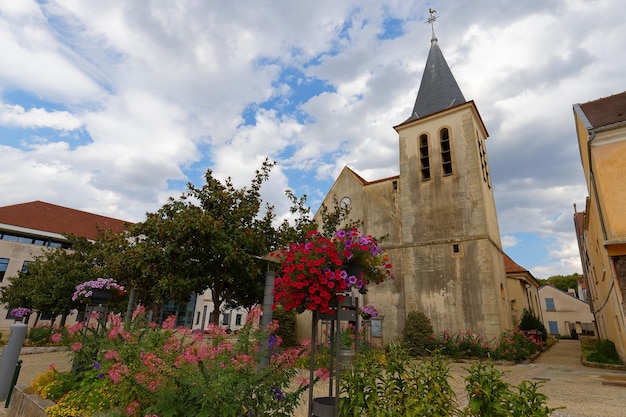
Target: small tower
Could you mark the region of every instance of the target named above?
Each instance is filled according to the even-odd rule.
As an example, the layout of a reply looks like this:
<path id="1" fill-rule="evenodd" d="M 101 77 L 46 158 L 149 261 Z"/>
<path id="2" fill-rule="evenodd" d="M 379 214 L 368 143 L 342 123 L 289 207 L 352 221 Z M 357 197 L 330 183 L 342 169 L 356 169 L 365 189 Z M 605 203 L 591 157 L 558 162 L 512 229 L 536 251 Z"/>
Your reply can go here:
<path id="1" fill-rule="evenodd" d="M 459 330 L 468 329 L 486 336 L 496 336 L 511 326 L 502 249 L 485 145 L 488 134 L 473 101 L 466 101 L 440 49 L 434 31 L 435 11 L 431 9 L 428 21 L 433 27 L 430 50 L 413 110 L 409 118 L 395 128 L 399 135 L 400 155 L 400 206 L 403 254 L 402 261 L 406 310 L 421 310 L 430 317 L 436 330 Z"/>

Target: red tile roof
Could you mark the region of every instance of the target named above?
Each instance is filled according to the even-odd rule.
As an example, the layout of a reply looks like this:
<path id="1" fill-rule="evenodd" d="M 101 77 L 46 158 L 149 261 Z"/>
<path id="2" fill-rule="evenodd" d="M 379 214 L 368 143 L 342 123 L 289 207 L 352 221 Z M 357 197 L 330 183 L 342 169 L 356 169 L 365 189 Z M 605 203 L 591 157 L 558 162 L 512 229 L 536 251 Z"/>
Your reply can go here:
<path id="1" fill-rule="evenodd" d="M 508 273 L 514 273 L 527 272 L 529 271 L 515 263 L 506 253 L 503 253 L 505 266 L 505 272 Z"/>
<path id="2" fill-rule="evenodd" d="M 626 121 L 626 92 L 625 92 L 581 104 L 580 107 L 591 124 L 595 128 L 606 126 L 617 123 Z"/>
<path id="3" fill-rule="evenodd" d="M 105 230 L 109 229 L 114 232 L 120 232 L 127 229 L 125 221 L 56 205 L 39 201 L 30 202 L 0 207 L 0 223 L 37 230 L 61 234 L 66 233 L 93 239 L 97 236 L 98 229 Z"/>

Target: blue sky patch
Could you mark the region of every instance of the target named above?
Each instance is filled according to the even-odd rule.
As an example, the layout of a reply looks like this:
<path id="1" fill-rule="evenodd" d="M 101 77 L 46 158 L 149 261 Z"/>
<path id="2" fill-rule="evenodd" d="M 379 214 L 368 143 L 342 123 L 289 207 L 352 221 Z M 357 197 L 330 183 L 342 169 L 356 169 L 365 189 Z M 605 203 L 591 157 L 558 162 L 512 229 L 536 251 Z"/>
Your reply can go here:
<path id="1" fill-rule="evenodd" d="M 377 35 L 377 39 L 382 40 L 394 39 L 404 35 L 404 21 L 400 19 L 396 18 L 387 18 L 383 21 L 382 28 L 382 32 Z"/>

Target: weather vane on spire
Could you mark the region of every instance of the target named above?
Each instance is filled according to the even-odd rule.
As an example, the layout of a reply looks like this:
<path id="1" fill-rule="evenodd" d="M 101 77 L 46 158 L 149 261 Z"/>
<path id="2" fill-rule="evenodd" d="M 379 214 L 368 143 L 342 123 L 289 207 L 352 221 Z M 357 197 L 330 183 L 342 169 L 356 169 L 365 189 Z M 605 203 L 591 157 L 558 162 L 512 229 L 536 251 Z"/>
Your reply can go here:
<path id="1" fill-rule="evenodd" d="M 436 17 L 436 10 L 429 8 L 429 12 L 430 16 L 425 23 L 427 23 L 431 24 L 432 34 L 432 40 L 436 40 L 436 38 L 434 30 L 434 23 L 438 17 L 437 15 Z"/>

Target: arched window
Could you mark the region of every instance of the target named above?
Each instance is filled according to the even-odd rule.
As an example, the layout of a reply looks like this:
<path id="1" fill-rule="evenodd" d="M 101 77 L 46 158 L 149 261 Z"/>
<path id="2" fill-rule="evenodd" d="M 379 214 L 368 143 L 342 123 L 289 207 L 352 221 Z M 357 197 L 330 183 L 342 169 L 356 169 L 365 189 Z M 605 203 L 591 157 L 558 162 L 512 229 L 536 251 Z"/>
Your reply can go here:
<path id="1" fill-rule="evenodd" d="M 428 134 L 422 134 L 419 138 L 419 153 L 420 165 L 421 181 L 427 181 L 431 178 L 430 169 L 429 147 Z"/>
<path id="2" fill-rule="evenodd" d="M 447 128 L 443 128 L 440 132 L 440 142 L 442 162 L 443 175 L 445 176 L 452 175 L 453 171 L 452 162 L 452 157 L 450 141 L 449 132 Z"/>

